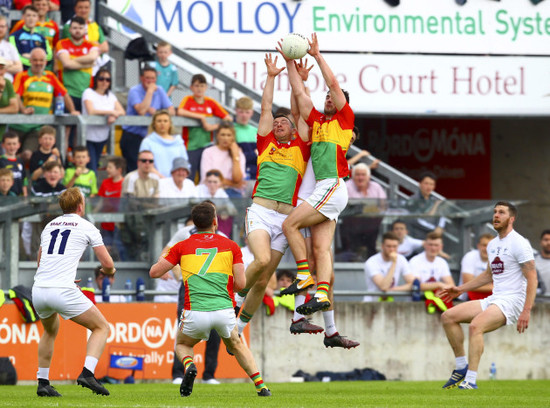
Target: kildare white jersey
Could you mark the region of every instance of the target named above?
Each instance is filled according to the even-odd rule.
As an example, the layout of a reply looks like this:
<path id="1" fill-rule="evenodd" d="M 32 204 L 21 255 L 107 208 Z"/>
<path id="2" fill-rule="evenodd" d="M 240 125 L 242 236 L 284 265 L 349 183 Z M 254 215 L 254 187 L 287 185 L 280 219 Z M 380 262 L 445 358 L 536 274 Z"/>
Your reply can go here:
<path id="1" fill-rule="evenodd" d="M 425 251 L 410 259 L 409 264 L 412 272 L 422 283 L 431 282 L 437 282 L 442 281 L 442 278 L 446 276 L 451 276 L 450 270 L 447 261 L 440 256 L 436 256 L 433 262 L 431 262 L 427 259 Z"/>
<path id="2" fill-rule="evenodd" d="M 399 244 L 398 249 L 398 253 L 406 257 L 407 258 L 411 255 L 418 249 L 422 248 L 423 244 L 423 242 L 421 239 L 417 239 L 407 235 L 404 239 L 402 243 Z"/>
<path id="3" fill-rule="evenodd" d="M 377 275 L 386 276 L 393 262 L 384 260 L 381 253 L 377 253 L 369 258 L 365 263 L 364 271 L 368 291 L 380 291 L 380 288 L 374 283 L 372 278 Z M 396 267 L 391 287 L 399 286 L 401 276 L 410 275 L 411 273 L 408 262 L 404 256 L 398 254 L 397 258 Z M 365 296 L 364 301 L 373 301 L 376 299 L 371 296 Z"/>
<path id="4" fill-rule="evenodd" d="M 75 287 L 74 281 L 76 276 L 78 264 L 85 250 L 89 245 L 95 247 L 103 245 L 103 241 L 99 231 L 93 224 L 76 214 L 65 214 L 48 223 L 41 235 L 41 254 L 40 263 L 34 279 L 34 286 L 41 287 Z"/>
<path id="5" fill-rule="evenodd" d="M 520 268 L 520 264 L 527 262 L 534 259 L 533 250 L 530 244 L 527 240 L 513 229 L 507 236 L 502 239 L 498 236 L 489 242 L 487 249 L 489 262 L 493 276 L 493 281 L 494 285 L 493 294 L 495 296 L 518 294 L 525 296 L 526 292 L 527 281 Z"/>

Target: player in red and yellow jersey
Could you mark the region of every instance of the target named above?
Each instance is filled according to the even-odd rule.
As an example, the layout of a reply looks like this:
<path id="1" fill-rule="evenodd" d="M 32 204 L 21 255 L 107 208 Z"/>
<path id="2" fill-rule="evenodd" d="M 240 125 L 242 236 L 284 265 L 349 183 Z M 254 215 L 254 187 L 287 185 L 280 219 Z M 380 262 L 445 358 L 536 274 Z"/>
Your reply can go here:
<path id="1" fill-rule="evenodd" d="M 262 379 L 251 352 L 241 341 L 238 334 L 233 306 L 233 289 L 240 290 L 245 284 L 244 268 L 241 251 L 237 244 L 229 239 L 215 234 L 218 224 L 215 206 L 210 202 L 203 202 L 192 208 L 191 217 L 198 231 L 189 238 L 176 244 L 152 266 L 149 273 L 151 278 L 159 278 L 169 271 L 178 263 L 181 267 L 183 282 L 185 286 L 185 300 L 176 341 L 176 354 L 185 367 L 184 379 L 180 387 L 180 396 L 187 396 L 191 394 L 197 370 L 193 362 L 193 347 L 202 340 L 208 340 L 211 329 L 216 330 L 228 348 L 236 357 L 241 366 L 254 382 L 258 396 L 270 396 L 271 394 Z"/>
<path id="2" fill-rule="evenodd" d="M 278 50 L 287 62 L 287 70 L 292 89 L 298 103 L 300 114 L 312 130 L 312 163 L 316 180 L 315 190 L 309 198 L 295 209 L 284 222 L 283 229 L 298 265 L 297 280 L 281 294 L 289 294 L 296 293 L 313 284 L 306 257 L 307 253 L 305 241 L 300 232 L 300 228 L 311 227 L 318 284 L 315 296 L 308 302 L 298 307 L 296 311 L 304 316 L 315 312 L 329 309 L 331 305 L 328 296 L 332 271 L 331 245 L 334 234 L 337 217 L 347 205 L 347 190 L 342 178 L 347 176 L 349 172 L 345 156 L 351 140 L 354 123 L 354 114 L 348 103 L 349 97 L 340 87 L 337 79 L 319 51 L 317 36 L 313 33 L 308 53 L 316 60 L 329 90 L 326 97 L 323 115 L 316 110 L 302 82 L 294 61 L 285 56 L 279 43 Z"/>

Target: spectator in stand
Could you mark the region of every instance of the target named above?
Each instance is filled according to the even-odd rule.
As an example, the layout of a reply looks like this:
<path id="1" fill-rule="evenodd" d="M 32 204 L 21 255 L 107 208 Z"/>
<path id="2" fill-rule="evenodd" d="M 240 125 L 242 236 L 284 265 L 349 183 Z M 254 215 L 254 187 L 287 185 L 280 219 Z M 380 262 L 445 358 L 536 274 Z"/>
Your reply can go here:
<path id="1" fill-rule="evenodd" d="M 44 50 L 40 48 L 36 48 L 31 51 L 30 59 L 31 68 L 16 75 L 14 82 L 14 87 L 16 92 L 19 96 L 19 112 L 27 115 L 42 114 L 52 114 L 51 109 L 53 100 L 56 95 L 63 95 L 66 109 L 73 115 L 77 115 L 80 113 L 75 110 L 72 99 L 63 85 L 51 71 L 45 71 L 46 61 L 46 54 Z M 33 151 L 38 150 L 38 130 L 41 125 L 10 125 L 10 129 L 15 131 L 20 135 L 23 151 L 21 156 L 24 161 L 28 161 Z"/>
<path id="2" fill-rule="evenodd" d="M 56 139 L 56 129 L 50 126 L 46 125 L 40 128 L 38 139 L 39 148 L 33 152 L 30 159 L 29 168 L 30 178 L 32 182 L 36 181 L 43 176 L 43 164 L 50 161 L 56 161 L 62 164 L 59 150 L 55 147 Z"/>
<path id="3" fill-rule="evenodd" d="M 92 68 L 99 55 L 99 50 L 96 44 L 90 41 L 85 39 L 86 29 L 86 22 L 82 17 L 76 16 L 71 20 L 69 28 L 69 37 L 61 40 L 57 43 L 55 50 L 55 57 L 57 61 L 57 66 L 58 76 L 66 88 L 73 101 L 76 110 L 81 111 L 82 107 L 81 99 L 84 91 L 93 85 L 92 72 Z"/>
<path id="4" fill-rule="evenodd" d="M 20 10 L 29 5 L 34 5 L 35 1 L 31 0 L 14 0 L 13 5 L 16 10 Z M 60 9 L 60 0 L 46 0 L 47 5 L 49 11 L 56 11 Z"/>
<path id="5" fill-rule="evenodd" d="M 408 261 L 402 255 L 398 254 L 397 250 L 399 242 L 397 235 L 392 232 L 386 232 L 382 238 L 381 251 L 367 260 L 364 268 L 367 287 L 367 291 L 380 291 L 384 292 L 391 291 L 410 291 L 415 278 L 410 269 Z M 364 296 L 364 302 L 372 302 L 377 300 L 375 296 Z M 391 297 L 381 296 L 378 301 L 394 301 Z M 403 277 L 405 284 L 400 284 Z"/>
<path id="6" fill-rule="evenodd" d="M 56 161 L 48 161 L 43 166 L 43 171 L 44 177 L 39 179 L 32 185 L 31 192 L 32 196 L 45 197 L 55 196 L 60 194 L 67 188 L 62 184 L 63 170 L 62 165 Z"/>
<path id="7" fill-rule="evenodd" d="M 418 218 L 411 223 L 410 227 L 412 235 L 418 238 L 423 236 L 427 233 L 433 231 L 441 235 L 445 227 L 446 221 L 445 217 L 440 217 L 434 216 L 443 202 L 432 195 L 436 187 L 436 177 L 432 172 L 427 172 L 420 175 L 419 186 L 419 190 L 410 196 L 405 206 L 410 213 L 424 214 L 428 216 Z"/>
<path id="8" fill-rule="evenodd" d="M 6 168 L 12 171 L 14 178 L 14 183 L 11 189 L 17 196 L 27 196 L 27 180 L 25 168 L 23 163 L 17 156 L 17 152 L 21 146 L 18 135 L 14 132 L 8 130 L 4 135 L 2 145 L 5 153 L 0 156 L 0 168 Z"/>
<path id="9" fill-rule="evenodd" d="M 414 238 L 408 235 L 407 224 L 402 220 L 398 219 L 392 223 L 391 227 L 391 231 L 397 236 L 399 240 L 398 253 L 409 259 L 416 254 L 423 248 L 424 240 Z"/>
<path id="10" fill-rule="evenodd" d="M 112 288 L 115 280 L 115 274 L 108 275 L 104 274 L 101 266 L 97 266 L 94 270 L 94 274 L 96 286 L 95 297 L 95 303 L 103 303 L 103 282 L 106 277 L 109 279 L 110 285 Z M 126 301 L 124 295 L 112 295 L 112 293 L 109 297 L 109 303 L 121 303 Z"/>
<path id="11" fill-rule="evenodd" d="M 38 20 L 36 24 L 35 31 L 45 37 L 48 41 L 52 50 L 54 49 L 59 39 L 59 28 L 56 22 L 48 17 L 48 13 L 51 9 L 49 0 L 32 0 L 32 5 L 37 9 L 38 15 Z M 24 19 L 21 19 L 12 27 L 10 33 L 12 34 L 23 27 L 25 24 Z M 25 0 L 25 3 L 31 4 L 31 1 Z"/>
<path id="12" fill-rule="evenodd" d="M 487 248 L 488 243 L 495 237 L 491 234 L 487 233 L 480 236 L 478 241 L 477 248 L 466 253 L 462 259 L 461 264 L 461 285 L 467 283 L 486 271 L 488 259 Z M 493 286 L 492 282 L 479 287 L 474 291 L 467 292 L 468 300 L 478 300 L 486 298 L 492 294 Z"/>
<path id="13" fill-rule="evenodd" d="M 3 57 L 5 59 L 6 71 L 3 72 L 3 76 L 13 82 L 14 75 L 23 70 L 23 67 L 17 50 L 13 44 L 6 40 L 6 36 L 9 28 L 7 18 L 6 16 L 0 14 L 0 57 Z"/>
<path id="14" fill-rule="evenodd" d="M 32 49 L 39 48 L 43 49 L 46 55 L 46 60 L 49 67 L 51 66 L 53 59 L 52 49 L 50 44 L 44 36 L 36 31 L 36 27 L 38 20 L 38 10 L 32 5 L 30 6 L 25 6 L 23 10 L 23 16 L 24 24 L 22 28 L 10 35 L 9 40 L 12 45 L 16 48 L 24 70 L 29 69 L 31 65 L 30 58 Z"/>
<path id="15" fill-rule="evenodd" d="M 74 0 L 74 15 L 83 18 L 86 24 L 85 32 L 86 34 L 86 40 L 90 41 L 96 44 L 99 49 L 100 57 L 96 60 L 96 64 L 94 65 L 92 75 L 94 75 L 100 67 L 104 66 L 110 62 L 109 51 L 109 45 L 105 37 L 102 28 L 97 23 L 90 19 L 91 7 L 91 0 Z M 70 37 L 69 29 L 70 29 L 71 20 L 67 20 L 62 31 L 61 38 L 65 39 Z"/>
<path id="16" fill-rule="evenodd" d="M 257 168 L 257 154 L 256 141 L 258 129 L 250 124 L 249 122 L 253 114 L 253 102 L 251 98 L 245 96 L 240 98 L 236 101 L 235 120 L 235 125 L 236 141 L 246 157 L 245 170 L 246 178 L 249 180 L 256 180 Z"/>
<path id="17" fill-rule="evenodd" d="M 159 191 L 158 193 L 159 177 L 153 172 L 154 166 L 154 154 L 150 151 L 145 150 L 138 153 L 138 169 L 128 173 L 124 179 L 122 189 L 122 197 L 130 197 L 147 198 L 158 197 Z"/>
<path id="18" fill-rule="evenodd" d="M 17 195 L 11 189 L 14 183 L 14 178 L 13 174 L 10 169 L 2 168 L 0 171 L 0 197 L 4 197 L 11 196 L 16 197 Z"/>
<path id="19" fill-rule="evenodd" d="M 351 200 L 353 198 L 372 199 L 377 199 L 384 200 L 388 198 L 385 191 L 381 185 L 371 180 L 371 172 L 369 167 L 364 163 L 359 163 L 352 167 L 351 174 L 351 179 L 346 181 L 346 185 L 348 192 L 348 196 Z"/>
<path id="20" fill-rule="evenodd" d="M 242 151 L 236 142 L 235 135 L 235 129 L 231 123 L 227 122 L 222 122 L 217 130 L 216 141 L 215 145 L 204 149 L 201 161 L 201 167 L 200 172 L 201 176 L 201 180 L 204 180 L 208 171 L 214 169 L 219 170 L 223 176 L 223 186 L 226 192 L 229 197 L 243 197 L 243 189 L 246 183 L 244 179 L 245 169 L 245 157 Z"/>
<path id="21" fill-rule="evenodd" d="M 542 290 L 543 294 L 550 289 L 550 229 L 546 229 L 542 231 L 540 238 L 540 250 L 535 256 L 535 264 L 537 271 L 538 276 L 539 284 L 545 290 Z"/>
<path id="22" fill-rule="evenodd" d="M 118 156 L 112 156 L 107 161 L 106 171 L 108 177 L 103 180 L 98 192 L 98 196 L 103 197 L 101 208 L 103 212 L 117 213 L 119 209 L 119 200 L 122 194 L 122 187 L 126 165 L 125 159 Z M 115 223 L 101 223 L 101 232 L 105 245 L 113 257 L 115 249 L 118 254 L 115 258 L 126 262 L 126 254 L 124 246 L 120 239 L 120 231 L 118 227 Z"/>
<path id="23" fill-rule="evenodd" d="M 127 104 L 126 115 L 131 116 L 152 116 L 157 110 L 166 109 L 170 115 L 174 115 L 175 111 L 172 103 L 162 88 L 157 86 L 156 82 L 157 78 L 157 73 L 155 69 L 149 66 L 145 66 L 140 73 L 140 83 L 129 90 Z M 128 171 L 131 172 L 137 169 L 137 159 L 142 139 L 146 137 L 148 131 L 147 126 L 123 126 L 123 131 L 120 143 L 120 147 L 124 158 L 126 159 Z"/>
<path id="24" fill-rule="evenodd" d="M 125 111 L 115 95 L 111 90 L 112 78 L 110 71 L 105 68 L 100 68 L 95 75 L 92 88 L 86 89 L 82 95 L 82 115 L 96 115 L 107 116 L 107 125 L 89 125 L 86 129 L 86 143 L 90 156 L 90 162 L 87 166 L 92 170 L 97 171 L 101 155 L 110 135 L 110 125 L 119 117 L 124 115 Z"/>
<path id="25" fill-rule="evenodd" d="M 217 130 L 219 125 L 207 123 L 206 118 L 215 116 L 223 120 L 232 121 L 231 117 L 221 104 L 209 97 L 205 96 L 208 87 L 205 76 L 201 74 L 196 74 L 192 76 L 190 88 L 192 94 L 183 98 L 177 110 L 177 115 L 200 120 L 202 127 L 184 127 L 182 135 L 187 147 L 191 169 L 190 179 L 195 181 L 196 176 L 202 169 L 201 164 L 203 150 L 213 142 L 213 131 Z"/>
<path id="26" fill-rule="evenodd" d="M 2 57 L 0 55 L 0 114 L 15 114 L 19 112 L 19 107 L 17 97 L 14 90 L 12 82 L 8 79 L 3 76 L 6 71 L 7 61 Z M 1 141 L 7 125 L 0 125 L 0 141 Z"/>
<path id="27" fill-rule="evenodd" d="M 73 187 L 78 187 L 85 197 L 95 197 L 98 192 L 96 173 L 87 167 L 90 160 L 90 157 L 86 146 L 76 146 L 73 150 L 73 158 L 75 167 L 70 167 L 65 170 L 64 183 L 67 188 Z"/>
<path id="28" fill-rule="evenodd" d="M 172 53 L 171 45 L 168 42 L 162 41 L 157 44 L 156 50 L 157 60 L 149 63 L 157 72 L 157 85 L 161 86 L 165 91 L 168 97 L 170 97 L 179 83 L 178 73 L 177 68 L 174 64 L 170 63 L 168 59 Z"/>
<path id="29" fill-rule="evenodd" d="M 190 166 L 187 160 L 183 157 L 177 157 L 172 160 L 171 177 L 159 179 L 159 198 L 186 198 L 195 197 L 196 191 L 195 183 L 187 178 L 190 172 Z"/>
<path id="30" fill-rule="evenodd" d="M 172 123 L 170 113 L 166 110 L 157 110 L 153 115 L 148 131 L 149 133 L 141 142 L 139 150 L 148 150 L 153 152 L 155 159 L 155 165 L 152 171 L 161 178 L 171 177 L 171 166 L 175 158 L 181 158 L 188 159 L 186 148 L 180 135 L 176 134 Z"/>
<path id="31" fill-rule="evenodd" d="M 223 187 L 224 178 L 222 174 L 219 170 L 213 169 L 205 173 L 204 182 L 198 185 L 196 189 L 196 197 L 203 199 L 214 200 L 217 208 L 219 218 L 218 221 L 218 230 L 226 235 L 226 236 L 231 237 L 232 233 L 232 227 L 233 223 L 232 216 L 236 215 L 236 210 L 233 204 L 230 200 L 225 200 L 229 197 Z"/>

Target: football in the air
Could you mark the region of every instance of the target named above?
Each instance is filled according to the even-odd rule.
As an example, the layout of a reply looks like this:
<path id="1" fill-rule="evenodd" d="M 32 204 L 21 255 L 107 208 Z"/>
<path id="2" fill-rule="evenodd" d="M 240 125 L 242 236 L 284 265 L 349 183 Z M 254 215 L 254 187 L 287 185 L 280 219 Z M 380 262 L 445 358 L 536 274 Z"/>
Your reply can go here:
<path id="1" fill-rule="evenodd" d="M 296 33 L 291 33 L 284 38 L 282 42 L 282 50 L 286 57 L 293 59 L 299 59 L 304 57 L 307 53 L 309 46 L 308 41 L 306 37 L 300 34 Z"/>

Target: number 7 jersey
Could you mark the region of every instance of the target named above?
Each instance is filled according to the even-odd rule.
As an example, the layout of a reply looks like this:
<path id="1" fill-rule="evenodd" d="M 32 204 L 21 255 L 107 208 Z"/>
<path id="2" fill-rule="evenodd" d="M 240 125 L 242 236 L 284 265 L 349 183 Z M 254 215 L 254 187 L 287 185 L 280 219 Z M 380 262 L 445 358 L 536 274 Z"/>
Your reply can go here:
<path id="1" fill-rule="evenodd" d="M 183 281 L 185 287 L 184 310 L 211 311 L 234 308 L 233 277 L 233 265 L 243 263 L 241 250 L 237 244 L 228 238 L 209 232 L 197 232 L 187 239 L 178 243 L 171 247 L 165 256 L 166 260 L 174 265 L 180 264 Z"/>
<path id="2" fill-rule="evenodd" d="M 74 288 L 78 264 L 84 251 L 89 245 L 93 247 L 104 245 L 100 232 L 93 224 L 76 214 L 64 214 L 47 224 L 41 235 L 41 253 L 39 265 L 34 280 L 34 286 L 41 287 L 59 287 Z"/>

